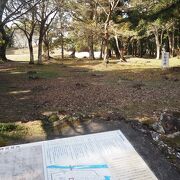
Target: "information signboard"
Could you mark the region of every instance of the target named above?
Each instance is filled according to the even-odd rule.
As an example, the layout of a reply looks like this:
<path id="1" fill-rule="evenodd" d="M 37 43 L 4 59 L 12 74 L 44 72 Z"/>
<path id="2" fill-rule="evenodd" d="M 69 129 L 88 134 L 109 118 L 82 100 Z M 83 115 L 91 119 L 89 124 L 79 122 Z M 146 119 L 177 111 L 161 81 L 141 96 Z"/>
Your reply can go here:
<path id="1" fill-rule="evenodd" d="M 157 180 L 156 177 L 126 138 L 121 131 L 113 131 L 101 133 L 67 138 L 54 140 L 9 147 L 1 148 L 0 151 L 0 180 L 76 180 L 127 180 L 131 179 L 136 180 Z"/>
<path id="2" fill-rule="evenodd" d="M 169 52 L 167 52 L 163 51 L 162 54 L 162 68 L 168 68 L 169 66 Z"/>

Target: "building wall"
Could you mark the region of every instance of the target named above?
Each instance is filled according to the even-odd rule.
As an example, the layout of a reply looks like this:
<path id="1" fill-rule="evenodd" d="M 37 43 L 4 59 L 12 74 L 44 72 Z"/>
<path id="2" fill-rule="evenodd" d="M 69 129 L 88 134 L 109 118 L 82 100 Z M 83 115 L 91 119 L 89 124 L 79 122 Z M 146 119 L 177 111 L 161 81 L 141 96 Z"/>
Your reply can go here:
<path id="1" fill-rule="evenodd" d="M 17 30 L 14 32 L 13 41 L 13 47 L 18 48 L 28 48 L 28 41 L 26 37 L 22 31 L 21 30 Z M 38 44 L 38 38 L 39 37 L 35 36 L 33 38 L 33 46 L 37 46 Z"/>

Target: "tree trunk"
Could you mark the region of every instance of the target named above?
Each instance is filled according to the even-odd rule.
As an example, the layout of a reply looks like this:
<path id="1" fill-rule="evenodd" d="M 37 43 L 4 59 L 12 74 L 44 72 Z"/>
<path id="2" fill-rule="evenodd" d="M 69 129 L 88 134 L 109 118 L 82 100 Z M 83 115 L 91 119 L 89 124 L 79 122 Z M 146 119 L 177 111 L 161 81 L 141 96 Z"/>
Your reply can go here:
<path id="1" fill-rule="evenodd" d="M 75 58 L 76 49 L 74 47 L 70 56 L 70 58 Z"/>
<path id="2" fill-rule="evenodd" d="M 0 43 L 0 60 L 5 61 L 3 62 L 7 61 L 6 54 L 6 45 L 4 44 L 1 45 Z"/>
<path id="3" fill-rule="evenodd" d="M 108 40 L 106 38 L 104 45 L 104 62 L 106 65 L 108 61 L 107 56 L 108 58 Z"/>
<path id="4" fill-rule="evenodd" d="M 1 26 L 0 29 L 0 60 L 5 61 L 7 61 L 6 54 L 6 49 L 8 44 L 8 40 L 9 40 L 7 36 L 3 26 Z"/>
<path id="5" fill-rule="evenodd" d="M 169 50 L 171 56 L 172 54 L 172 38 L 169 31 L 167 31 L 168 40 L 169 46 Z"/>
<path id="6" fill-rule="evenodd" d="M 4 13 L 5 8 L 8 1 L 9 0 L 1 0 L 0 5 L 0 60 L 5 61 L 7 61 L 6 54 L 6 49 L 8 44 L 8 40 L 7 35 L 5 31 L 4 26 L 2 23 L 2 21 Z"/>
<path id="7" fill-rule="evenodd" d="M 160 47 L 161 46 L 157 45 L 156 50 L 157 51 L 156 54 L 156 59 L 160 59 Z"/>
<path id="8" fill-rule="evenodd" d="M 173 26 L 172 39 L 172 57 L 176 56 L 174 55 L 175 45 L 175 31 Z"/>
<path id="9" fill-rule="evenodd" d="M 95 59 L 94 52 L 94 48 L 93 35 L 90 35 L 88 39 L 89 53 L 89 59 L 93 59 L 94 60 Z"/>
<path id="10" fill-rule="evenodd" d="M 109 38 L 109 32 L 108 31 L 110 18 L 111 16 L 112 11 L 110 8 L 110 11 L 107 17 L 104 27 L 104 63 L 107 65 L 109 61 L 108 60 L 108 52 Z"/>
<path id="11" fill-rule="evenodd" d="M 94 39 L 93 30 L 91 30 L 87 33 L 91 33 L 88 35 L 88 40 L 89 54 L 89 59 L 90 59 L 94 60 L 95 59 L 94 52 Z M 93 21 L 95 17 L 95 13 L 94 8 L 95 10 L 95 5 L 93 1 L 89 1 L 90 8 L 87 15 L 91 21 Z"/>
<path id="12" fill-rule="evenodd" d="M 121 59 L 121 51 L 119 45 L 118 37 L 119 36 L 115 35 L 116 44 L 118 52 L 117 56 L 119 54 L 118 58 Z"/>
<path id="13" fill-rule="evenodd" d="M 46 60 L 49 61 L 50 59 L 50 53 L 49 46 L 46 47 L 45 56 Z"/>
<path id="14" fill-rule="evenodd" d="M 177 36 L 177 41 L 176 39 L 177 42 L 177 46 L 176 44 L 178 51 L 180 48 L 180 36 Z M 180 26 L 178 29 L 178 34 L 180 34 Z"/>
<path id="15" fill-rule="evenodd" d="M 134 39 L 131 44 L 132 44 L 132 56 L 134 57 L 135 56 L 134 51 L 135 53 L 134 48 Z"/>
<path id="16" fill-rule="evenodd" d="M 155 34 L 156 48 L 156 59 L 160 59 L 160 48 L 161 50 L 160 45 L 158 33 Z"/>
<path id="17" fill-rule="evenodd" d="M 102 39 L 101 44 L 100 55 L 99 59 L 103 59 L 103 49 L 104 43 L 104 39 Z"/>
<path id="18" fill-rule="evenodd" d="M 28 42 L 30 55 L 30 60 L 29 64 L 34 64 L 34 55 L 32 43 L 32 39 L 29 39 Z"/>
<path id="19" fill-rule="evenodd" d="M 41 65 L 42 63 L 42 54 L 43 42 L 43 38 L 41 34 L 40 34 L 38 48 L 38 64 Z"/>
<path id="20" fill-rule="evenodd" d="M 108 64 L 108 48 L 109 40 L 109 36 L 107 26 L 109 25 L 105 25 L 105 32 L 104 45 L 104 63 L 107 64 Z"/>
<path id="21" fill-rule="evenodd" d="M 111 49 L 108 48 L 108 58 L 112 58 L 112 53 Z"/>
<path id="22" fill-rule="evenodd" d="M 133 45 L 134 49 L 134 56 L 137 57 L 137 40 L 135 40 Z"/>
<path id="23" fill-rule="evenodd" d="M 142 58 L 143 54 L 143 49 L 142 40 L 140 38 L 139 43 L 139 57 Z"/>
<path id="24" fill-rule="evenodd" d="M 62 32 L 61 34 L 61 57 L 63 61 L 64 59 L 64 40 Z"/>
<path id="25" fill-rule="evenodd" d="M 50 50 L 49 43 L 48 38 L 47 40 L 44 36 L 45 40 L 44 38 L 44 44 L 43 48 L 44 52 L 44 57 L 48 62 L 50 59 Z"/>

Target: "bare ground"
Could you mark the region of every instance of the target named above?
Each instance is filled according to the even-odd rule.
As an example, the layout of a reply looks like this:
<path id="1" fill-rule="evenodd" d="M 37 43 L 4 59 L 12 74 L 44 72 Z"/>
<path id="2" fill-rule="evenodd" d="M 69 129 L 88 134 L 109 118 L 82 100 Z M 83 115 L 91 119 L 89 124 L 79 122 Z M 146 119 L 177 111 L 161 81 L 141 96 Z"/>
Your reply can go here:
<path id="1" fill-rule="evenodd" d="M 1 106 L 0 111 L 0 118 L 1 122 L 7 122 L 26 121 L 38 119 L 41 114 L 46 111 L 57 110 L 65 110 L 69 112 L 97 113 L 101 115 L 110 111 L 116 111 L 121 112 L 124 117 L 135 119 L 142 120 L 152 119 L 153 116 L 165 109 L 172 110 L 178 110 L 180 105 L 179 98 L 180 93 L 179 89 L 180 81 L 180 73 L 175 72 L 173 73 L 165 72 L 159 69 L 138 69 L 134 70 L 130 69 L 124 69 L 112 71 L 93 71 L 87 68 L 81 67 L 81 63 L 74 63 L 65 65 L 59 64 L 52 64 L 48 66 L 38 67 L 40 66 L 31 66 L 21 63 L 9 63 L 4 65 L 0 65 L 0 93 L 1 97 L 0 102 Z M 29 80 L 28 77 L 27 72 L 34 70 L 38 71 L 40 79 L 34 80 Z M 97 64 L 90 64 L 91 67 Z"/>
<path id="2" fill-rule="evenodd" d="M 71 62 L 67 61 L 62 63 L 39 66 L 31 66 L 26 63 L 19 63 L 11 62 L 0 65 L 0 123 L 19 123 L 28 128 L 29 132 L 19 139 L 8 139 L 8 144 L 12 144 L 29 142 L 60 137 L 99 132 L 117 129 L 121 129 L 140 154 L 147 162 L 159 179 L 165 180 L 174 179 L 179 179 L 178 171 L 167 161 L 165 157 L 148 135 L 134 129 L 132 125 L 123 120 L 128 119 L 138 120 L 144 123 L 155 121 L 161 112 L 166 109 L 174 111 L 178 111 L 180 106 L 179 98 L 180 94 L 179 88 L 180 82 L 180 73 L 175 71 L 163 70 L 156 68 L 143 68 L 142 65 L 133 65 L 136 67 L 127 66 L 123 64 L 112 64 L 106 69 L 98 62 Z M 47 125 L 42 115 L 50 111 L 64 111 L 68 114 L 73 114 L 82 113 L 86 116 L 89 115 L 93 118 L 78 125 L 70 124 L 59 133 L 55 132 L 52 128 Z M 39 79 L 33 80 L 28 78 L 27 71 L 37 71 Z M 113 117 L 113 113 L 119 113 L 118 117 Z"/>

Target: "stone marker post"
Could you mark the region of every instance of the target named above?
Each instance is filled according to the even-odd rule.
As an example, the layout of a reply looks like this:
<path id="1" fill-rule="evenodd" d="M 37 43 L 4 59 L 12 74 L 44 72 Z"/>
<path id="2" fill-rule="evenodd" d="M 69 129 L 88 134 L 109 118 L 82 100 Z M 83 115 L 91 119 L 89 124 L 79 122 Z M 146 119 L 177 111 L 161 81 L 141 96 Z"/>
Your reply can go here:
<path id="1" fill-rule="evenodd" d="M 162 68 L 169 68 L 169 52 L 165 52 L 165 51 L 166 50 L 162 51 Z"/>

